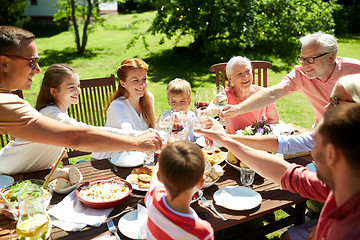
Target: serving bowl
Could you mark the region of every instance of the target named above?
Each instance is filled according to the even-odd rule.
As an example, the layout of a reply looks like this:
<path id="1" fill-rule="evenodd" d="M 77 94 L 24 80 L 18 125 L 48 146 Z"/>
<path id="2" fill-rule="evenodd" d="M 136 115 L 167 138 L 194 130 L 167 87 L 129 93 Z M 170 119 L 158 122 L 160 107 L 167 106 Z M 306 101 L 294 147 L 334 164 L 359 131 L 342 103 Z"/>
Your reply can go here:
<path id="1" fill-rule="evenodd" d="M 204 188 L 209 188 L 210 187 L 219 180 L 220 176 L 219 175 L 216 179 L 210 182 L 204 182 L 203 187 Z"/>
<path id="2" fill-rule="evenodd" d="M 0 190 L 5 198 L 7 199 L 11 206 L 7 206 L 7 204 L 2 202 L 1 206 L 1 210 L 4 215 L 12 219 L 17 220 L 19 211 L 18 207 L 19 205 L 17 197 L 17 195 L 22 188 L 23 185 L 25 181 L 28 181 L 39 186 L 40 186 L 43 191 L 43 198 L 44 206 L 46 209 L 49 205 L 53 195 L 53 189 L 49 186 L 48 186 L 44 189 L 43 190 L 42 186 L 45 182 L 44 180 L 38 179 L 28 179 L 30 180 L 18 181 L 17 181 L 10 185 Z"/>
<path id="3" fill-rule="evenodd" d="M 76 191 L 76 195 L 79 200 L 88 207 L 100 209 L 111 208 L 119 205 L 129 196 L 132 191 L 132 187 L 130 183 L 122 179 L 118 178 L 99 178 L 86 182 L 78 187 Z"/>

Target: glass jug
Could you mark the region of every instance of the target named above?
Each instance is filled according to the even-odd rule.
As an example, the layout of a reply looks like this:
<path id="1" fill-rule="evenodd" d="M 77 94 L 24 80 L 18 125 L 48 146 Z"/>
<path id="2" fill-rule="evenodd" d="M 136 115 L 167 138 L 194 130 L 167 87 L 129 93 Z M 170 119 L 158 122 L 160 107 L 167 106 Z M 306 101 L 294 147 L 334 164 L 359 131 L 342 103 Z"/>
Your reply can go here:
<path id="1" fill-rule="evenodd" d="M 19 240 L 44 240 L 50 237 L 52 226 L 51 221 L 49 216 L 45 208 L 43 200 L 43 193 L 39 186 L 35 184 L 26 184 L 20 191 L 18 195 L 19 207 L 20 212 L 19 217 L 16 228 L 16 232 Z"/>

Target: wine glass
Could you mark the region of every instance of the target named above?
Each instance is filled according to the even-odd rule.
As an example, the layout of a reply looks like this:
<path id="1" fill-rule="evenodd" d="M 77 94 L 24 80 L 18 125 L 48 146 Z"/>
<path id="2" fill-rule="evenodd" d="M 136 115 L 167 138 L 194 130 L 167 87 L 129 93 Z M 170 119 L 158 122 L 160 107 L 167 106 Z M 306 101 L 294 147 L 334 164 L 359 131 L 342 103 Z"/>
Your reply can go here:
<path id="1" fill-rule="evenodd" d="M 220 113 L 219 112 L 219 117 L 220 117 L 222 109 L 227 105 L 228 101 L 224 86 L 217 86 L 217 87 L 213 89 L 213 102 L 214 106 L 218 108 Z M 226 125 L 229 123 L 227 119 L 221 118 L 220 119 L 220 123 L 224 124 L 222 125 Z"/>
<path id="2" fill-rule="evenodd" d="M 204 110 L 208 107 L 209 103 L 207 90 L 203 89 L 201 90 L 197 89 L 199 90 L 196 90 L 195 102 L 194 103 L 196 109 Z"/>
<path id="3" fill-rule="evenodd" d="M 175 142 L 176 141 L 181 140 L 185 140 L 189 130 L 189 122 L 190 120 L 189 115 L 187 111 L 174 111 L 174 109 L 171 113 L 172 123 L 171 133 L 173 134 Z"/>
<path id="4" fill-rule="evenodd" d="M 196 129 L 202 129 L 206 128 L 207 115 L 201 114 L 199 110 L 198 112 L 196 108 L 195 111 L 195 118 L 194 116 L 191 120 L 193 130 Z M 195 137 L 199 138 L 200 137 L 204 135 L 200 133 L 198 133 L 194 131 L 193 133 Z"/>
<path id="5" fill-rule="evenodd" d="M 172 124 L 171 113 L 170 110 L 163 110 L 156 120 L 156 124 L 155 127 L 158 132 L 159 132 L 160 136 L 163 140 L 163 147 L 165 147 L 167 145 L 171 131 Z M 160 154 L 161 150 L 162 149 L 160 149 L 155 152 L 156 155 Z M 167 113 L 169 113 L 170 111 L 170 114 Z"/>

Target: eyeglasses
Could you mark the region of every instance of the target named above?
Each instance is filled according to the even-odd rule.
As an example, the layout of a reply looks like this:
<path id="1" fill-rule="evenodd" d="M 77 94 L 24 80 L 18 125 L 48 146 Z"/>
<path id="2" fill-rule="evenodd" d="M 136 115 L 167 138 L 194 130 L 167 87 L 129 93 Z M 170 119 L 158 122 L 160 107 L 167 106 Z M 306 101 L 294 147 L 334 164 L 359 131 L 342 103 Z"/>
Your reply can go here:
<path id="1" fill-rule="evenodd" d="M 19 56 L 13 55 L 1 54 L 1 55 L 11 58 L 25 60 L 29 61 L 31 70 L 36 68 L 36 63 L 37 65 L 39 61 L 39 57 L 33 57 L 31 58 Z"/>
<path id="2" fill-rule="evenodd" d="M 345 100 L 341 99 L 336 96 L 332 97 L 330 99 L 330 104 L 334 107 L 338 105 L 340 101 L 347 102 L 348 102 L 350 103 L 355 101 L 351 100 Z"/>
<path id="3" fill-rule="evenodd" d="M 301 64 L 303 64 L 305 62 L 309 64 L 313 64 L 315 59 L 319 58 L 331 52 L 326 52 L 328 53 L 324 53 L 315 57 L 303 58 L 299 56 L 300 57 L 297 57 L 298 62 Z"/>

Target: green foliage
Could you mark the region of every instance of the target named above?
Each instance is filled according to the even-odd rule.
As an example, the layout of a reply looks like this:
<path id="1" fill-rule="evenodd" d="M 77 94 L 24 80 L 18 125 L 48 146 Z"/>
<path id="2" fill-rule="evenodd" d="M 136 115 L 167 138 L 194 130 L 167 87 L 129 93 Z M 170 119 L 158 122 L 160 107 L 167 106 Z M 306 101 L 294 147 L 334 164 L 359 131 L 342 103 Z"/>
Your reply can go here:
<path id="1" fill-rule="evenodd" d="M 25 0 L 10 0 L 12 1 L 6 0 L 0 0 L 0 25 L 8 25 L 20 27 L 23 27 L 24 24 L 30 20 L 30 17 L 26 17 L 22 18 L 21 16 L 24 12 L 26 6 L 29 2 Z"/>
<path id="2" fill-rule="evenodd" d="M 230 56 L 240 52 L 254 57 L 266 54 L 281 58 L 288 63 L 293 63 L 299 49 L 299 37 L 311 32 L 321 31 L 334 33 L 333 11 L 339 7 L 334 0 L 325 1 L 319 0 L 249 0 L 245 1 L 223 0 L 175 0 L 171 1 L 158 1 L 157 15 L 148 31 L 153 34 L 162 33 L 169 39 L 174 37 L 179 38 L 183 35 L 188 34 L 192 35 L 194 39 L 192 46 L 194 50 L 199 50 L 204 53 L 220 53 L 224 56 Z"/>
<path id="3" fill-rule="evenodd" d="M 99 11 L 99 0 L 76 0 L 76 5 L 74 0 L 58 0 L 57 5 L 59 6 L 59 10 L 54 16 L 54 21 L 58 23 L 71 22 L 72 24 L 75 36 L 75 41 L 78 53 L 84 53 L 85 51 L 88 39 L 88 36 L 93 29 L 96 22 L 101 22 Z M 82 38 L 80 33 L 80 32 L 82 32 Z M 81 37 L 82 41 L 79 41 Z"/>

